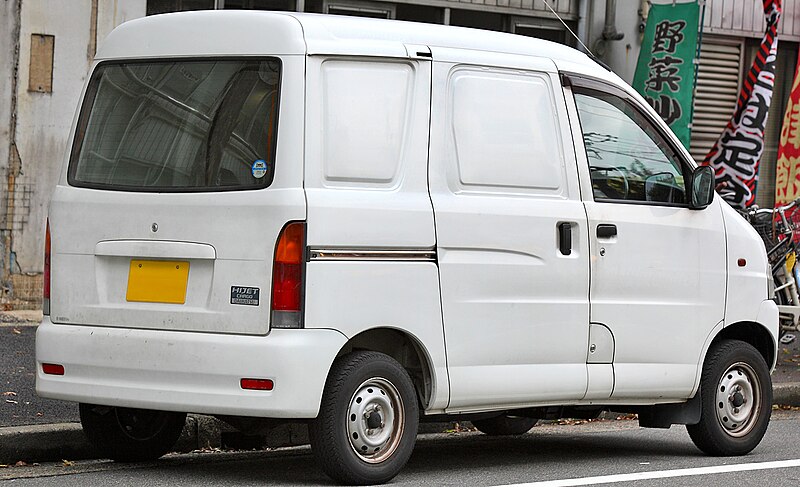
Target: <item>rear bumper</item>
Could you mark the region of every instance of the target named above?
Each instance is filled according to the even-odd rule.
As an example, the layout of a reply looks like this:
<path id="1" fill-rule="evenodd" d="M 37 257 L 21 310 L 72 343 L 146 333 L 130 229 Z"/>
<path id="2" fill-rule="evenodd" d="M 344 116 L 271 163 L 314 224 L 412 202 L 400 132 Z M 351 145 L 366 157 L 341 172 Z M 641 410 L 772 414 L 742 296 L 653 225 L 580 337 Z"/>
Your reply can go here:
<path id="1" fill-rule="evenodd" d="M 213 414 L 300 419 L 317 417 L 327 373 L 335 357 L 347 338 L 337 331 L 324 329 L 272 330 L 268 336 L 249 336 L 53 324 L 46 315 L 36 334 L 37 392 L 41 397 L 114 406 Z M 273 391 L 242 390 L 240 384 L 241 378 L 265 378 L 274 380 Z M 42 362 L 64 365 L 65 375 L 45 375 L 42 371 Z"/>

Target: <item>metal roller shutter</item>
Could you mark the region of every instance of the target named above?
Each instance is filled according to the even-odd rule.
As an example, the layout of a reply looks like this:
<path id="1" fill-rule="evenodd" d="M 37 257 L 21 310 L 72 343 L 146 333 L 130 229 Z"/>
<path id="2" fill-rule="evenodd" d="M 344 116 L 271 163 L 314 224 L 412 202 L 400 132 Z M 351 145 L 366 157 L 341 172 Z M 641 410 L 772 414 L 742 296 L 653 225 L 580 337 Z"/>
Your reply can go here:
<path id="1" fill-rule="evenodd" d="M 704 36 L 702 43 L 698 67 L 698 77 L 696 87 L 690 145 L 690 152 L 696 161 L 701 163 L 721 134 L 734 111 L 739 91 L 743 51 L 741 42 L 725 42 Z"/>

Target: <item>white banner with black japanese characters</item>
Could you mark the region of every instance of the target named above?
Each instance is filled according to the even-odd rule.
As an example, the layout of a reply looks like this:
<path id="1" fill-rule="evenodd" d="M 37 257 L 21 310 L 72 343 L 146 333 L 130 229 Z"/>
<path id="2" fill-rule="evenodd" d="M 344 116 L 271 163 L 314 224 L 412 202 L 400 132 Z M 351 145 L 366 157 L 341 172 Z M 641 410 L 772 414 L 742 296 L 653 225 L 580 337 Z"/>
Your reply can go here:
<path id="1" fill-rule="evenodd" d="M 722 134 L 704 160 L 704 164 L 709 164 L 715 169 L 717 190 L 726 201 L 736 208 L 745 208 L 754 204 L 757 184 L 759 163 L 764 149 L 764 133 L 773 91 L 775 74 L 775 63 L 778 43 L 777 28 L 781 12 L 781 0 L 764 0 L 763 4 L 767 25 L 766 32 L 752 66 L 744 80 L 735 112 Z"/>

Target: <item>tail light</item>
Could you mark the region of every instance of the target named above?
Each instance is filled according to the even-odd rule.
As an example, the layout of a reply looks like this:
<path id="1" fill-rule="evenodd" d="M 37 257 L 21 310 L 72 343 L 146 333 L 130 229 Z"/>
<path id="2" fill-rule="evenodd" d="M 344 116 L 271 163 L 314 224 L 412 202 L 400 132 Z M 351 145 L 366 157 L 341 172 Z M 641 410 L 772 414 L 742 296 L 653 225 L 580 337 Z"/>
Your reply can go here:
<path id="1" fill-rule="evenodd" d="M 44 315 L 50 315 L 50 300 L 51 288 L 50 284 L 51 278 L 51 238 L 49 224 L 49 218 L 46 225 L 44 256 L 43 283 L 43 302 L 42 306 Z"/>
<path id="2" fill-rule="evenodd" d="M 272 321 L 271 326 L 277 328 L 302 328 L 302 313 L 303 281 L 305 246 L 305 222 L 291 222 L 284 227 L 279 236 L 276 247 L 273 265 L 272 298 Z"/>

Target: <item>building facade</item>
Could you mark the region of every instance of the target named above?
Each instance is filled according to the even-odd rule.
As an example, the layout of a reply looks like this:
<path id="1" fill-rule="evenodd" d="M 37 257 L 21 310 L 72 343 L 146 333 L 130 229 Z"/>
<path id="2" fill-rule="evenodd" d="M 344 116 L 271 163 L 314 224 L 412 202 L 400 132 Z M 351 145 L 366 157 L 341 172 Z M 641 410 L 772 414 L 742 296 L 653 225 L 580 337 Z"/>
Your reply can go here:
<path id="1" fill-rule="evenodd" d="M 430 1 L 314 0 L 5 0 L 0 5 L 0 222 L 0 308 L 34 308 L 40 305 L 45 221 L 49 196 L 58 177 L 68 146 L 69 131 L 92 58 L 98 45 L 116 25 L 142 16 L 186 10 L 209 9 L 245 9 L 298 11 L 344 15 L 353 15 L 481 28 L 538 37 L 579 47 L 571 32 L 629 83 L 633 78 L 649 3 L 645 0 L 547 0 L 557 17 L 542 0 L 434 0 Z M 765 28 L 760 0 L 706 0 L 691 151 L 695 158 L 701 160 L 732 114 L 742 75 L 747 70 Z M 782 117 L 795 68 L 800 37 L 800 0 L 784 0 L 784 11 L 780 27 L 776 89 L 767 132 L 767 149 L 761 164 L 761 180 L 757 194 L 760 206 L 773 204 L 775 161 Z"/>

